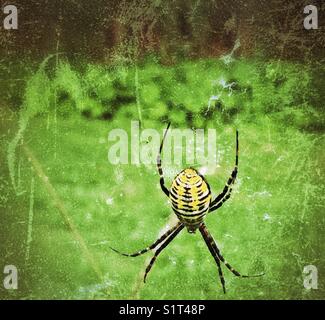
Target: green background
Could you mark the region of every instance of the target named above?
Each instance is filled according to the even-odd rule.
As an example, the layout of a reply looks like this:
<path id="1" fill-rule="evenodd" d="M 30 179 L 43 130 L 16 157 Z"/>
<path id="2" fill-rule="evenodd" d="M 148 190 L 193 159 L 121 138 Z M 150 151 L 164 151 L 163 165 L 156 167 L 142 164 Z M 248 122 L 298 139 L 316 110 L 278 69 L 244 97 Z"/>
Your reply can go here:
<path id="1" fill-rule="evenodd" d="M 123 29 L 131 42 L 114 43 L 114 53 L 106 51 L 106 58 L 90 55 L 88 45 L 82 46 L 78 55 L 68 46 L 69 40 L 52 41 L 55 47 L 38 57 L 33 50 L 21 58 L 19 48 L 26 45 L 14 36 L 12 46 L 2 51 L 1 107 L 0 112 L 0 215 L 0 269 L 11 263 L 18 268 L 18 290 L 6 290 L 0 285 L 0 299 L 302 299 L 324 299 L 325 246 L 324 189 L 324 58 L 317 49 L 298 53 L 290 47 L 283 46 L 281 52 L 268 52 L 265 42 L 254 39 L 253 53 L 248 51 L 243 40 L 245 27 L 235 20 L 234 40 L 212 53 L 202 49 L 209 40 L 184 35 L 180 44 L 161 27 L 157 32 L 165 42 L 158 50 L 143 48 L 136 32 L 130 35 Z M 189 234 L 184 230 L 160 255 L 143 286 L 142 278 L 151 253 L 135 258 L 122 257 L 111 251 L 108 246 L 114 246 L 124 252 L 134 252 L 152 243 L 167 225 L 173 225 L 176 221 L 167 198 L 161 191 L 155 165 L 111 165 L 107 158 L 109 131 L 115 128 L 125 129 L 129 136 L 131 120 L 140 120 L 143 128 L 152 128 L 161 133 L 169 120 L 174 128 L 214 128 L 217 132 L 218 161 L 206 177 L 215 196 L 221 192 L 233 167 L 235 146 L 235 128 L 239 130 L 240 140 L 239 174 L 231 199 L 217 211 L 207 216 L 206 224 L 228 262 L 244 275 L 265 272 L 264 277 L 247 279 L 236 278 L 224 267 L 227 295 L 223 294 L 218 277 L 216 265 L 199 233 Z M 318 270 L 318 290 L 306 290 L 303 285 L 305 265 L 315 265 Z M 190 164 L 184 162 L 182 166 L 164 165 L 167 187 L 171 184 L 174 174 Z M 193 11 L 189 24 L 205 17 L 204 5 L 200 10 Z M 64 14 L 53 25 L 64 31 Z M 188 29 L 174 26 L 174 35 Z M 200 8 L 194 0 L 190 8 Z M 219 30 L 226 33 L 228 23 Z M 148 17 L 149 12 L 142 8 L 143 15 Z M 209 98 L 219 96 L 209 105 Z M 224 22 L 228 21 L 228 14 L 223 14 Z M 180 3 L 180 12 L 187 12 Z M 176 15 L 175 21 L 184 21 Z M 212 30 L 211 23 L 204 26 Z"/>

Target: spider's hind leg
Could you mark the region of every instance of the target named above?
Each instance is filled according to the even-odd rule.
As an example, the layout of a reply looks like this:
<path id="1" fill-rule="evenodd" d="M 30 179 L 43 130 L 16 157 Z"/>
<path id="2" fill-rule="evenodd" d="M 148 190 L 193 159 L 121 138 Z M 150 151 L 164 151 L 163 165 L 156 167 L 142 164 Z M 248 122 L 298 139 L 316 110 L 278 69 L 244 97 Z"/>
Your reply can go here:
<path id="1" fill-rule="evenodd" d="M 235 276 L 244 278 L 255 277 L 263 276 L 265 274 L 263 273 L 255 275 L 243 275 L 233 268 L 224 258 L 221 254 L 221 253 L 216 243 L 204 224 L 203 223 L 200 227 L 200 231 L 204 238 L 207 244 L 209 243 L 218 259 L 225 264 L 225 265 Z"/>
<path id="2" fill-rule="evenodd" d="M 233 268 L 224 258 L 221 254 L 221 253 L 215 242 L 213 240 L 213 245 L 212 243 L 213 248 L 217 254 L 219 258 L 225 265 L 235 276 L 244 278 L 257 277 L 262 276 L 265 274 L 263 273 L 255 275 L 243 275 Z"/>
<path id="3" fill-rule="evenodd" d="M 212 245 L 212 244 L 214 241 L 213 239 L 206 228 L 204 223 L 203 222 L 199 228 L 199 229 L 207 246 L 217 265 L 218 269 L 219 277 L 223 288 L 223 292 L 226 293 L 225 281 L 221 267 L 220 263 L 220 259 L 214 249 Z"/>
<path id="4" fill-rule="evenodd" d="M 110 249 L 124 256 L 131 257 L 135 257 L 143 254 L 155 248 L 161 243 L 174 232 L 178 228 L 182 225 L 181 222 L 178 222 L 174 227 L 170 229 L 166 232 L 158 239 L 152 244 L 146 248 L 137 252 L 131 254 L 123 253 L 119 251 L 114 248 L 110 247 Z"/>
<path id="5" fill-rule="evenodd" d="M 146 278 L 152 267 L 158 256 L 161 252 L 177 235 L 184 227 L 184 225 L 183 224 L 179 224 L 178 226 L 162 245 L 158 248 L 146 269 L 144 277 L 144 282 L 146 282 Z"/>

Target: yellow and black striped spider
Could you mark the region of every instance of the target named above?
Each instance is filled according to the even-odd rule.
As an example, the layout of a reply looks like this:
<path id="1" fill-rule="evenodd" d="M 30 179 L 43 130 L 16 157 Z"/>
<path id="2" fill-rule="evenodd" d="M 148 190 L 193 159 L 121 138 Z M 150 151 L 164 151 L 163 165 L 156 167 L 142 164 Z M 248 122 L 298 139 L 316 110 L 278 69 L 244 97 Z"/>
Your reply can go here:
<path id="1" fill-rule="evenodd" d="M 236 129 L 236 149 L 235 166 L 223 190 L 215 199 L 211 201 L 211 192 L 210 187 L 205 178 L 192 168 L 183 169 L 174 179 L 170 190 L 166 189 L 161 162 L 161 154 L 163 147 L 164 141 L 171 123 L 169 123 L 162 139 L 157 159 L 157 165 L 160 178 L 160 184 L 162 191 L 171 199 L 172 208 L 180 221 L 175 226 L 169 230 L 150 246 L 142 250 L 132 254 L 128 254 L 122 253 L 112 247 L 111 249 L 120 254 L 130 257 L 135 257 L 143 254 L 159 246 L 146 269 L 144 277 L 144 282 L 155 261 L 164 248 L 175 238 L 185 226 L 189 233 L 194 233 L 198 228 L 207 246 L 217 265 L 220 279 L 223 288 L 223 292 L 226 293 L 225 282 L 221 266 L 221 261 L 235 276 L 245 278 L 262 276 L 263 274 L 249 276 L 241 274 L 232 267 L 223 257 L 216 243 L 205 225 L 204 220 L 207 213 L 215 211 L 222 206 L 224 202 L 230 198 L 233 186 L 237 177 L 238 167 L 238 152 L 239 148 L 238 133 Z"/>

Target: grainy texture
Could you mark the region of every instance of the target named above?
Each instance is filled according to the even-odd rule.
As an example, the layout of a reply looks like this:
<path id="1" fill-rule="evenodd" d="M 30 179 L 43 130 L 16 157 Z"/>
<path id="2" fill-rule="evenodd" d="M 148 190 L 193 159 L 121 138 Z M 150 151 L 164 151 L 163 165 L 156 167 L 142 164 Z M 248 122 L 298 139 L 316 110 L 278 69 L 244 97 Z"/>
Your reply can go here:
<path id="1" fill-rule="evenodd" d="M 9 34 L 1 29 L 1 48 L 0 153 L 0 269 L 11 263 L 18 268 L 19 290 L 7 291 L 0 285 L 0 298 L 138 299 L 324 299 L 325 246 L 324 185 L 325 151 L 324 130 L 324 58 L 319 50 L 324 44 L 322 29 L 306 35 L 295 23 L 301 11 L 297 1 L 281 9 L 278 1 L 261 1 L 259 8 L 253 0 L 244 8 L 241 1 L 199 1 L 153 2 L 149 7 L 142 1 L 112 3 L 111 7 L 103 5 L 104 1 L 93 1 L 96 5 L 79 5 L 76 1 L 50 2 L 44 12 L 39 1 L 30 1 L 21 8 L 21 31 Z M 215 263 L 199 232 L 190 234 L 184 229 L 159 256 L 144 286 L 142 281 L 146 263 L 153 253 L 134 258 L 123 257 L 110 250 L 109 246 L 131 253 L 147 247 L 163 233 L 166 224 L 174 226 L 171 205 L 161 189 L 156 165 L 112 165 L 107 158 L 108 147 L 107 134 L 114 128 L 124 129 L 130 138 L 131 120 L 141 120 L 142 129 L 153 128 L 161 133 L 170 120 L 173 128 L 215 128 L 217 132 L 217 155 L 214 164 L 207 168 L 205 176 L 212 190 L 212 199 L 222 191 L 234 167 L 235 129 L 240 131 L 240 148 L 238 174 L 231 198 L 217 211 L 207 215 L 205 223 L 226 260 L 242 274 L 266 273 L 264 277 L 243 279 L 234 276 L 222 265 L 228 294 L 223 293 Z M 303 268 L 311 264 L 319 268 L 318 290 L 306 290 L 303 285 Z M 177 173 L 189 166 L 199 169 L 196 162 L 170 166 L 161 159 L 167 188 Z M 36 9 L 42 28 L 31 25 L 24 9 L 31 13 Z"/>

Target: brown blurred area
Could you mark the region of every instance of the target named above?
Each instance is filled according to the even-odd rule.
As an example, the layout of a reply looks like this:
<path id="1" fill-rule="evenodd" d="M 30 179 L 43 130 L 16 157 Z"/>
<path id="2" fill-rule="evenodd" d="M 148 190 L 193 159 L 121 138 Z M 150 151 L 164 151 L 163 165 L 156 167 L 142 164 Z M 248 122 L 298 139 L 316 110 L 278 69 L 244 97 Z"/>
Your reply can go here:
<path id="1" fill-rule="evenodd" d="M 115 0 L 17 0 L 13 1 L 2 1 L 1 6 L 12 4 L 16 5 L 19 11 L 19 30 L 5 30 L 0 27 L 1 60 L 27 58 L 40 61 L 49 54 L 59 51 L 65 54 L 68 58 L 75 59 L 83 58 L 87 60 L 96 62 L 137 59 L 149 54 L 159 56 L 164 63 L 172 63 L 179 58 L 195 58 L 213 56 L 218 56 L 232 49 L 236 39 L 240 39 L 240 54 L 247 56 L 254 55 L 258 52 L 267 57 L 287 59 L 316 59 L 323 56 L 325 41 L 324 25 L 325 17 L 324 13 L 325 2 L 312 0 L 291 0 L 287 1 L 277 0 L 169 0 L 165 1 L 159 0 L 148 1 L 144 0 L 123 1 Z M 303 7 L 309 4 L 315 4 L 319 10 L 319 30 L 304 30 L 303 25 Z"/>

